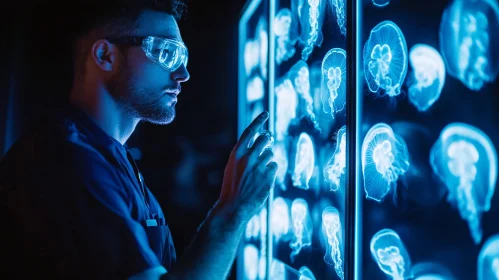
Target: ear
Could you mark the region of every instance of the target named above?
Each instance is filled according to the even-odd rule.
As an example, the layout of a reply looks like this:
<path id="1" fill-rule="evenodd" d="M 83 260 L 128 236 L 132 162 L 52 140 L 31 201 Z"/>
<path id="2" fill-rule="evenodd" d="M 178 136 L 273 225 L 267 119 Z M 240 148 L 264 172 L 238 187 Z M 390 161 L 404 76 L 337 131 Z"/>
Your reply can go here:
<path id="1" fill-rule="evenodd" d="M 109 72 L 113 71 L 117 69 L 119 64 L 119 59 L 121 56 L 121 52 L 117 46 L 104 39 L 100 39 L 93 44 L 91 50 L 91 54 L 90 52 L 92 62 L 100 69 L 104 71 Z"/>

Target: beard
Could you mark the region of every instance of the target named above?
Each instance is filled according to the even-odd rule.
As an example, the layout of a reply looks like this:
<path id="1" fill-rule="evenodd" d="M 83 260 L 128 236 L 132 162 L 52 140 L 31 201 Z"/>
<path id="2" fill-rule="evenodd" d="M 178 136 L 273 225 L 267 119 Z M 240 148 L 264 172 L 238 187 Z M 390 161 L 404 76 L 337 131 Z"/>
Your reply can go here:
<path id="1" fill-rule="evenodd" d="M 124 64 L 120 71 L 113 77 L 108 86 L 108 90 L 113 98 L 117 103 L 124 114 L 130 117 L 155 124 L 163 125 L 171 123 L 175 117 L 175 108 L 176 102 L 166 103 L 162 100 L 163 94 L 160 90 L 157 90 L 137 87 L 132 77 L 133 76 Z"/>

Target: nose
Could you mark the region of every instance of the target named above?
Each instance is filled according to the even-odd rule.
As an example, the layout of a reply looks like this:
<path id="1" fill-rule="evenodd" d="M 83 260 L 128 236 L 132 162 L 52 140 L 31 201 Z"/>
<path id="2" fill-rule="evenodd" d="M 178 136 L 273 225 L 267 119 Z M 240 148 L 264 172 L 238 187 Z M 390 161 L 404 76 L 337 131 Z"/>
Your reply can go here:
<path id="1" fill-rule="evenodd" d="M 190 75 L 184 64 L 182 64 L 173 72 L 172 73 L 172 80 L 173 80 L 180 83 L 188 81 L 190 77 Z"/>

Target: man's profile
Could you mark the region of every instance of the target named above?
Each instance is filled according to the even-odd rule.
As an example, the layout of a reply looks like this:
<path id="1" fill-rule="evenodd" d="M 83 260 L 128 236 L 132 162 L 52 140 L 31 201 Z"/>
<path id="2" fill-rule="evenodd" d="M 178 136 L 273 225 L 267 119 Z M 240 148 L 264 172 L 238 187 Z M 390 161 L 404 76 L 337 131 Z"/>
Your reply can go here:
<path id="1" fill-rule="evenodd" d="M 181 96 L 181 84 L 190 80 L 187 66 L 189 54 L 177 24 L 183 4 L 176 0 L 90 0 L 74 2 L 79 12 L 72 23 L 73 79 L 65 108 L 22 136 L 11 148 L 0 163 L 0 222 L 2 226 L 0 276 L 6 279 L 46 278 L 51 279 L 226 279 L 234 259 L 240 238 L 248 221 L 264 203 L 274 182 L 277 166 L 272 160 L 273 154 L 268 147 L 272 140 L 267 133 L 261 134 L 251 146 L 254 137 L 261 129 L 269 115 L 264 112 L 249 125 L 233 149 L 226 167 L 220 197 L 200 227 L 194 239 L 184 255 L 177 256 L 165 216 L 156 198 L 149 190 L 125 143 L 141 121 L 164 125 L 171 123 L 175 117 L 175 106 Z"/>

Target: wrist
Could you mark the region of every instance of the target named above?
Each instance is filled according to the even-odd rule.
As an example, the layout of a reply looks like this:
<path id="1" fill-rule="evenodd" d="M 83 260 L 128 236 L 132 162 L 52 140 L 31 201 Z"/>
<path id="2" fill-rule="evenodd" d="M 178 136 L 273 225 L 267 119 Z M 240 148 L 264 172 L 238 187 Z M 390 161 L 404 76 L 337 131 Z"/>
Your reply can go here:
<path id="1" fill-rule="evenodd" d="M 225 230 L 223 229 L 232 230 L 243 230 L 249 221 L 249 219 L 235 207 L 228 203 L 221 203 L 217 201 L 217 202 L 212 209 L 208 215 L 208 219 L 210 220 L 213 227 L 217 229 L 214 230 Z"/>

